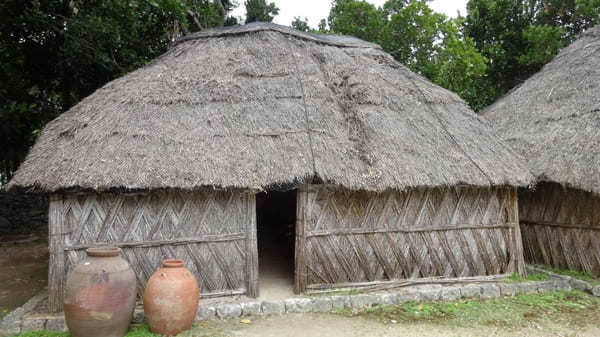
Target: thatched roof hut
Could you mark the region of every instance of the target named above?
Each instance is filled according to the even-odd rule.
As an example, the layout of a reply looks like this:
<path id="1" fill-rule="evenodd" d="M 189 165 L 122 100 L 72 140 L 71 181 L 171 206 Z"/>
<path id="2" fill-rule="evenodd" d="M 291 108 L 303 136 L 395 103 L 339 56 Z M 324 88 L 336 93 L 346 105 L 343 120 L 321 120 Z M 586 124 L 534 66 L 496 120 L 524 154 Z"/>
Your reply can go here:
<path id="1" fill-rule="evenodd" d="M 54 260 L 51 269 L 51 293 L 59 293 L 64 272 L 81 257 L 83 247 L 109 242 L 120 246 L 139 273 L 141 287 L 163 256 L 176 255 L 186 259 L 206 295 L 242 293 L 257 295 L 257 227 L 260 241 L 261 224 L 255 222 L 263 207 L 282 206 L 267 196 L 258 192 L 275 190 L 293 192 L 292 218 L 296 219 L 295 261 L 296 291 L 327 285 L 435 276 L 456 277 L 504 273 L 521 269 L 516 211 L 516 187 L 529 185 L 532 176 L 507 145 L 492 135 L 489 123 L 474 114 L 457 95 L 435 85 L 399 64 L 376 45 L 348 37 L 313 35 L 270 24 L 258 24 L 204 31 L 188 37 L 147 66 L 111 82 L 47 125 L 8 187 L 49 192 L 52 196 L 50 211 L 51 232 L 58 234 L 51 244 Z"/>
<path id="2" fill-rule="evenodd" d="M 520 219 L 528 226 L 522 226 L 526 247 L 526 259 L 533 263 L 542 263 L 558 267 L 591 271 L 600 274 L 600 176 L 600 25 L 583 33 L 579 39 L 560 52 L 558 56 L 538 73 L 487 109 L 484 113 L 491 121 L 500 135 L 520 154 L 526 159 L 539 184 L 535 191 L 522 190 L 520 194 Z"/>

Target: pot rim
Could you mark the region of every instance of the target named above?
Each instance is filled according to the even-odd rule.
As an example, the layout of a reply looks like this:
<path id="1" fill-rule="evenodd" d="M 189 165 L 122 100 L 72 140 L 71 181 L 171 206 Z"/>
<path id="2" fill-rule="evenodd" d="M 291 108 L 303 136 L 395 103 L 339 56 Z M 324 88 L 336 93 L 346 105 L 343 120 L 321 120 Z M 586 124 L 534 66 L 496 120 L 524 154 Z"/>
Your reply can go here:
<path id="1" fill-rule="evenodd" d="M 182 268 L 184 265 L 184 260 L 180 259 L 167 259 L 163 260 L 163 267 L 166 268 Z"/>
<path id="2" fill-rule="evenodd" d="M 96 257 L 112 257 L 119 256 L 120 251 L 122 250 L 118 247 L 108 246 L 105 246 L 101 247 L 95 247 L 87 248 L 86 250 L 87 256 Z"/>

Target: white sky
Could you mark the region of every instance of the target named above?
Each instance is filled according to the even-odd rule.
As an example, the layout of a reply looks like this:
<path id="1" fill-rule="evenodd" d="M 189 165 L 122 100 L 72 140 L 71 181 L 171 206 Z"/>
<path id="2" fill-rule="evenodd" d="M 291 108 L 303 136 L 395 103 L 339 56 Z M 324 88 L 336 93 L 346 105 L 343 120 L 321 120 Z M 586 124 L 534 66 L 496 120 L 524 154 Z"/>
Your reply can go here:
<path id="1" fill-rule="evenodd" d="M 322 18 L 327 18 L 331 4 L 331 0 L 267 0 L 267 2 L 275 2 L 280 10 L 279 15 L 275 17 L 274 22 L 283 25 L 290 25 L 295 16 L 308 17 L 309 25 L 313 28 L 317 28 L 318 23 Z M 452 17 L 456 16 L 458 9 L 464 16 L 466 13 L 466 4 L 468 0 L 434 0 L 428 4 L 434 10 L 445 14 Z M 233 16 L 245 17 L 245 13 L 244 0 L 238 0 L 239 6 L 232 12 Z M 384 4 L 387 0 L 366 0 L 379 7 Z"/>

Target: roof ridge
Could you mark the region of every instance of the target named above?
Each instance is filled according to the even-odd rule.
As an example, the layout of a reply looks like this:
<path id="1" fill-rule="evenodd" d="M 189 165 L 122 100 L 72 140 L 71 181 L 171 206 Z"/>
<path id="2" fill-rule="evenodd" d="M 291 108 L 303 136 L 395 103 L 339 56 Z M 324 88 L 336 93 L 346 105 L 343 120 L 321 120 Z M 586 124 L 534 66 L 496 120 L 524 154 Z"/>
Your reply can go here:
<path id="1" fill-rule="evenodd" d="M 271 23 L 263 22 L 255 22 L 243 25 L 214 28 L 203 30 L 183 37 L 177 40 L 174 45 L 175 46 L 188 41 L 217 37 L 241 35 L 261 31 L 273 31 L 292 36 L 306 40 L 324 44 L 342 47 L 359 48 L 371 48 L 382 49 L 379 45 L 359 39 L 355 37 L 343 35 L 323 34 L 315 34 L 308 32 L 304 32 L 293 29 L 289 27 Z"/>

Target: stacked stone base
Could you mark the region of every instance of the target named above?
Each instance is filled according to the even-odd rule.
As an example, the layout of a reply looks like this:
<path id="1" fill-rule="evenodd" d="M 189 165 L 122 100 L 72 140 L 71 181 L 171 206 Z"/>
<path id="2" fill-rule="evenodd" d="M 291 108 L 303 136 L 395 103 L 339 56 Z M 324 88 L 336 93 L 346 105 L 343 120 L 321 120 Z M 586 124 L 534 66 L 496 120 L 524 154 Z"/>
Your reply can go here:
<path id="1" fill-rule="evenodd" d="M 220 303 L 209 305 L 201 303 L 198 309 L 196 319 L 200 321 L 266 315 L 278 315 L 286 313 L 323 313 L 346 308 L 363 308 L 381 305 L 397 305 L 410 302 L 454 301 L 462 299 L 489 299 L 502 296 L 513 296 L 518 293 L 544 293 L 552 291 L 569 291 L 573 289 L 577 289 L 591 293 L 596 296 L 600 296 L 600 286 L 594 287 L 589 283 L 566 276 L 552 274 L 531 267 L 531 272 L 544 272 L 550 276 L 552 280 L 533 282 L 505 283 L 501 282 L 446 286 L 437 285 L 418 286 L 383 292 L 346 295 L 304 297 L 273 301 L 251 301 Z M 63 314 L 44 314 L 36 313 L 34 309 L 47 299 L 47 292 L 44 291 L 34 297 L 23 306 L 10 313 L 0 324 L 0 336 L 37 330 L 66 331 L 66 327 Z M 144 319 L 143 308 L 139 304 L 134 312 L 133 323 L 142 323 Z"/>

